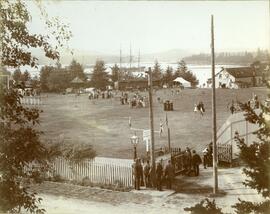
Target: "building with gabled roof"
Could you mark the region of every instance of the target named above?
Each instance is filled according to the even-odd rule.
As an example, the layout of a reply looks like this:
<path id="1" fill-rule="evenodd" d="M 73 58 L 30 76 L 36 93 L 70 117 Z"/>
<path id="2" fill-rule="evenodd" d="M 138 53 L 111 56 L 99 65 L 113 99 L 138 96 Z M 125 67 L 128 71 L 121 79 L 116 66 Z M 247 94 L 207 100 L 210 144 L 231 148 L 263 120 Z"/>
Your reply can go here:
<path id="1" fill-rule="evenodd" d="M 263 85 L 263 78 L 264 74 L 263 74 L 262 70 L 256 69 L 253 67 L 238 67 L 234 68 L 222 68 L 220 72 L 219 72 L 215 75 L 216 87 L 219 88 L 228 88 L 235 89 L 248 87 L 261 86 Z M 209 87 L 212 83 L 212 80 L 208 78 L 207 82 Z"/>

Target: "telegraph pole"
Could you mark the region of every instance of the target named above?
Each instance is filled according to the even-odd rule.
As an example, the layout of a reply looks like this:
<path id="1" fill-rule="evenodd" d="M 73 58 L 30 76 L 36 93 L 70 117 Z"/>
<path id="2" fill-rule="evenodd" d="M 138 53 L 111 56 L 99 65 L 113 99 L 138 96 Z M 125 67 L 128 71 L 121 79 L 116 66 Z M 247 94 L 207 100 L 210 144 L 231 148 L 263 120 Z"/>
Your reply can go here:
<path id="1" fill-rule="evenodd" d="M 217 194 L 218 190 L 218 183 L 217 164 L 217 148 L 216 125 L 216 103 L 215 84 L 215 61 L 214 42 L 214 18 L 212 14 L 211 16 L 211 54 L 212 74 L 212 130 L 213 128 L 212 132 L 213 152 L 213 171 L 214 183 L 213 194 Z"/>
<path id="2" fill-rule="evenodd" d="M 155 168 L 156 170 L 155 161 L 155 155 L 154 150 L 155 152 L 154 141 L 154 128 L 153 111 L 153 107 L 152 90 L 152 72 L 150 66 L 148 70 L 148 75 L 149 97 L 149 108 L 150 124 L 151 142 L 151 152 L 150 152 L 152 168 L 155 169 L 150 171 L 152 171 L 152 175 L 153 184 L 156 185 L 156 177 Z"/>

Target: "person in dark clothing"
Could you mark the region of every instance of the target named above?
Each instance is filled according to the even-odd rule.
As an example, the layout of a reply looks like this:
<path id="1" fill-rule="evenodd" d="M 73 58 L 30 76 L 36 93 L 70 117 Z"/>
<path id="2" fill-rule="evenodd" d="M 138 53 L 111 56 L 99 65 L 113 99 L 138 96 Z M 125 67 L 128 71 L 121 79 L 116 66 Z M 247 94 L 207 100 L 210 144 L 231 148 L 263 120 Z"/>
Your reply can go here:
<path id="1" fill-rule="evenodd" d="M 208 152 L 209 150 L 208 157 L 208 167 L 212 167 L 213 159 L 213 144 L 211 141 L 210 144 L 208 146 Z"/>
<path id="2" fill-rule="evenodd" d="M 197 154 L 195 150 L 193 150 L 192 161 L 192 166 L 195 173 L 195 176 L 198 176 L 199 174 L 199 166 L 202 162 L 201 157 Z"/>
<path id="3" fill-rule="evenodd" d="M 150 187 L 151 186 L 150 181 L 150 164 L 148 159 L 146 163 L 147 164 L 145 164 L 143 169 L 144 177 L 145 186 L 148 187 Z"/>
<path id="4" fill-rule="evenodd" d="M 184 168 L 187 174 L 190 172 L 191 168 L 191 152 L 189 148 L 190 147 L 186 147 L 186 149 L 184 153 Z"/>
<path id="5" fill-rule="evenodd" d="M 141 164 L 139 159 L 136 159 L 132 166 L 133 170 L 134 187 L 136 190 L 140 190 L 141 182 L 142 173 L 142 169 Z"/>
<path id="6" fill-rule="evenodd" d="M 141 159 L 138 159 L 138 172 L 139 182 L 139 186 L 144 186 L 143 173 L 143 167 L 141 163 Z"/>
<path id="7" fill-rule="evenodd" d="M 162 191 L 162 181 L 163 169 L 161 163 L 162 162 L 158 162 L 156 169 L 156 175 L 157 189 L 160 191 Z"/>
<path id="8" fill-rule="evenodd" d="M 171 163 L 170 159 L 168 162 L 168 163 L 165 168 L 165 173 L 164 171 L 167 187 L 169 189 L 173 188 L 172 187 L 172 183 L 174 178 L 174 171 L 175 173 L 174 167 Z"/>
<path id="9" fill-rule="evenodd" d="M 138 168 L 137 165 L 137 158 L 132 165 L 133 179 L 134 185 L 134 189 L 138 190 L 140 189 L 139 184 Z"/>

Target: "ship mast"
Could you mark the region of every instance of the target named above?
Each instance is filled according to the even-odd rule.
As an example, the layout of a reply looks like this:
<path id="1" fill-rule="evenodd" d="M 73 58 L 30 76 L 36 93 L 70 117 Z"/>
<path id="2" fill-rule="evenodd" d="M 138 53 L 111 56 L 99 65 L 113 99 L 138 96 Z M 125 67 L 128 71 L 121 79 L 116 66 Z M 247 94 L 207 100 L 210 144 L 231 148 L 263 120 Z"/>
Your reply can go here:
<path id="1" fill-rule="evenodd" d="M 131 43 L 130 44 L 130 61 L 129 59 L 130 63 L 130 72 L 131 70 L 131 66 L 132 60 L 132 56 Z"/>
<path id="2" fill-rule="evenodd" d="M 140 72 L 141 71 L 140 66 L 140 50 L 139 48 L 138 59 L 138 71 Z"/>

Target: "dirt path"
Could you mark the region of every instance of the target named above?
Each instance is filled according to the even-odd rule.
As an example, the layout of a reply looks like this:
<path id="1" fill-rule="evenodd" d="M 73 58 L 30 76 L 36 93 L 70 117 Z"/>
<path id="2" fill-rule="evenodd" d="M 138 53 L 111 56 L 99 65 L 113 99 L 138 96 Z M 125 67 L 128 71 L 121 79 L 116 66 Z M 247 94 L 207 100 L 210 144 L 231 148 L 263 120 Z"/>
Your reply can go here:
<path id="1" fill-rule="evenodd" d="M 174 191 L 170 190 L 166 190 L 161 192 L 154 190 L 145 189 L 140 191 L 122 192 L 113 191 L 89 187 L 85 187 L 69 184 L 46 182 L 41 185 L 35 185 L 32 189 L 38 192 L 43 198 L 42 206 L 47 210 L 47 213 L 55 213 L 59 214 L 64 213 L 109 213 L 125 214 L 142 213 L 167 213 L 171 214 L 178 213 L 184 213 L 184 208 L 192 206 L 209 196 L 212 191 L 212 168 L 201 171 L 200 177 L 185 177 L 183 176 L 177 177 L 177 185 L 174 186 Z M 217 205 L 222 208 L 225 213 L 233 213 L 232 205 L 237 202 L 238 198 L 253 201 L 260 201 L 262 198 L 258 195 L 256 191 L 249 189 L 242 185 L 242 182 L 245 178 L 240 168 L 232 168 L 228 169 L 219 169 L 219 188 L 223 194 L 215 198 Z"/>

